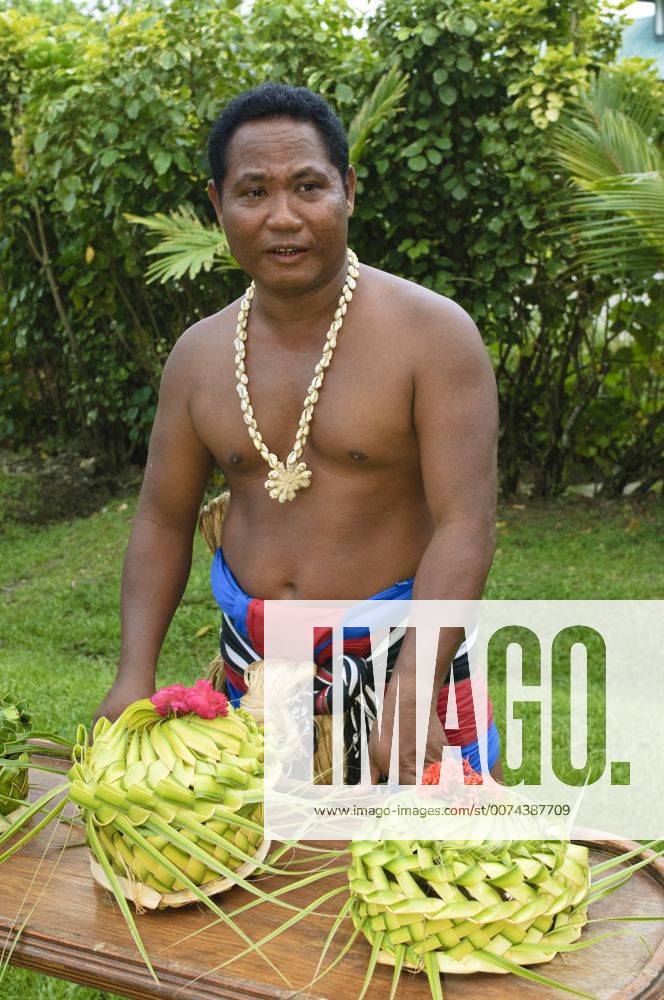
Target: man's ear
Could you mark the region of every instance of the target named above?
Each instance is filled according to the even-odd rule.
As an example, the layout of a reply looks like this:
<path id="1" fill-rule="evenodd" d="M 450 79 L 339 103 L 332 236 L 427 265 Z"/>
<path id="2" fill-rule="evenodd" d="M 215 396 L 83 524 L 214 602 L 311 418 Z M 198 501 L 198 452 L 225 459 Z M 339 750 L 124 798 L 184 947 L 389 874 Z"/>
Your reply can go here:
<path id="1" fill-rule="evenodd" d="M 344 186 L 345 187 L 349 216 L 351 216 L 354 208 L 356 184 L 356 174 L 353 166 L 349 165 Z"/>
<path id="2" fill-rule="evenodd" d="M 220 194 L 213 179 L 208 180 L 206 188 L 209 199 L 214 208 L 217 219 L 220 226 L 223 230 L 223 221 L 221 207 L 221 201 Z"/>

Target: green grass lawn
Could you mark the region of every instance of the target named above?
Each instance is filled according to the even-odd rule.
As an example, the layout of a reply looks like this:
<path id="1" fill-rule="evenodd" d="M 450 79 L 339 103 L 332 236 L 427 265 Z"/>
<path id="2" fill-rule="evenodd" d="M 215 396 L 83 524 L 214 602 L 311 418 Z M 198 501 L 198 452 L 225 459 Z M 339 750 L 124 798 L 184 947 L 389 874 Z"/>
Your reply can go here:
<path id="1" fill-rule="evenodd" d="M 113 500 L 105 509 L 89 517 L 42 527 L 7 524 L 0 535 L 3 562 L 0 566 L 0 688 L 30 700 L 36 727 L 55 729 L 73 738 L 78 721 L 88 721 L 113 680 L 119 648 L 119 606 L 121 566 L 136 502 L 135 495 Z M 664 503 L 656 498 L 645 502 L 598 502 L 578 499 L 544 503 L 502 504 L 498 516 L 498 545 L 485 596 L 491 599 L 664 599 Z M 218 611 L 209 590 L 209 555 L 201 539 L 196 539 L 190 582 L 168 634 L 160 660 L 159 683 L 190 682 L 202 674 L 217 648 Z M 3 1000 L 97 1000 L 110 995 L 11 968 L 0 988 Z"/>

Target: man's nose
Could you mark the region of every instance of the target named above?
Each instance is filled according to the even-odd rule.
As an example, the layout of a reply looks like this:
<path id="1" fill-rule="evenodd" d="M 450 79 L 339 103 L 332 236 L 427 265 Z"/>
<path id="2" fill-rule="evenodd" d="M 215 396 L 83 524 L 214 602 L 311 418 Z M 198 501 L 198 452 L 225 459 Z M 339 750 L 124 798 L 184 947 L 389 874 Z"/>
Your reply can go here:
<path id="1" fill-rule="evenodd" d="M 276 192 L 271 199 L 270 210 L 267 222 L 269 227 L 281 230 L 299 230 L 302 226 L 302 219 L 296 210 L 292 200 L 293 196 L 291 192 Z"/>

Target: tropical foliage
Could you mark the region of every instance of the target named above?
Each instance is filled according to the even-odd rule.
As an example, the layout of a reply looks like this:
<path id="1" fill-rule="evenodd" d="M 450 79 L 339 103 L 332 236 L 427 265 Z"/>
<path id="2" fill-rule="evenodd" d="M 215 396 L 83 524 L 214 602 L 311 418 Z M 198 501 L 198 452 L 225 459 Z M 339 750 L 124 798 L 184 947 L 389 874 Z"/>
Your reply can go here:
<path id="1" fill-rule="evenodd" d="M 606 451 L 597 461 L 604 468 L 603 492 L 617 496 L 631 479 L 644 474 L 642 489 L 654 484 L 664 473 L 664 412 L 661 377 L 664 369 L 662 274 L 664 267 L 664 161 L 662 117 L 664 85 L 659 81 L 623 71 L 602 71 L 591 80 L 572 109 L 572 113 L 553 134 L 552 152 L 568 175 L 574 191 L 563 208 L 563 233 L 568 232 L 574 249 L 571 260 L 599 281 L 610 279 L 615 290 L 605 309 L 621 308 L 624 319 L 604 341 L 606 346 L 600 364 L 606 368 L 609 384 L 623 387 L 622 393 L 611 394 L 610 401 L 617 406 L 623 429 L 621 454 L 617 452 L 615 439 L 608 433 Z M 591 398 L 588 413 L 601 414 L 598 391 L 595 403 Z M 635 414 L 625 404 L 630 395 L 641 402 Z M 645 327 L 631 322 L 639 316 L 647 319 Z"/>
<path id="2" fill-rule="evenodd" d="M 241 11 L 236 3 L 145 0 L 92 16 L 47 1 L 0 11 L 0 191 L 3 225 L 0 241 L 0 440 L 15 444 L 75 440 L 86 453 L 101 453 L 110 465 L 143 457 L 155 409 L 161 367 L 174 341 L 189 324 L 240 295 L 246 283 L 219 240 L 204 193 L 206 136 L 216 112 L 231 96 L 267 78 L 310 86 L 328 97 L 346 125 L 363 122 L 353 138 L 360 182 L 350 241 L 361 259 L 455 297 L 477 320 L 494 363 L 501 399 L 500 483 L 507 494 L 529 479 L 540 496 L 559 492 L 572 477 L 597 477 L 612 494 L 634 479 L 649 489 L 661 476 L 661 427 L 653 416 L 661 406 L 661 288 L 646 267 L 615 276 L 595 267 L 592 248 L 558 225 L 568 209 L 567 168 L 552 159 L 553 136 L 571 128 L 598 67 L 613 61 L 619 36 L 619 15 L 590 0 L 385 0 L 360 33 L 357 16 L 344 0 L 257 1 Z M 652 247 L 652 264 L 661 232 L 642 210 L 659 197 L 655 171 L 631 159 L 620 173 L 654 175 L 649 179 L 604 182 L 602 213 L 593 215 L 599 191 L 579 190 L 586 222 L 603 226 L 609 198 L 628 226 L 635 254 Z M 661 87 L 640 67 L 620 70 L 635 94 L 651 90 L 653 107 L 662 108 Z M 634 142 L 637 133 L 613 112 L 615 141 Z M 656 163 L 658 137 L 639 119 Z M 186 233 L 197 237 L 193 255 L 185 268 Z M 167 257 L 154 251 L 153 233 L 167 240 Z M 624 248 L 629 231 L 614 230 Z"/>
<path id="3" fill-rule="evenodd" d="M 570 231 L 578 243 L 580 260 L 590 273 L 636 279 L 647 278 L 664 269 L 664 150 L 662 146 L 662 106 L 664 87 L 637 77 L 632 81 L 623 73 L 601 71 L 582 94 L 574 110 L 574 117 L 559 128 L 553 138 L 553 152 L 578 191 L 570 200 Z"/>

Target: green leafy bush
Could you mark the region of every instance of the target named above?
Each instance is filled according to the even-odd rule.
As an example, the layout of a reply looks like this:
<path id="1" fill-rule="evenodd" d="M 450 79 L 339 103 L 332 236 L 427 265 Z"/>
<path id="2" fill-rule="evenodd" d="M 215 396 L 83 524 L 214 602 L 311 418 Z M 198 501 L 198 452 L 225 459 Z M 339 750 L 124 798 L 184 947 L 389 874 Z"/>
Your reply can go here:
<path id="1" fill-rule="evenodd" d="M 241 11 L 235 0 L 144 2 L 92 17 L 45 2 L 25 13 L 20 6 L 0 13 L 0 127 L 2 223 L 0 238 L 0 441 L 26 444 L 51 434 L 103 453 L 111 465 L 142 458 L 153 417 L 160 372 L 169 349 L 186 326 L 240 294 L 247 282 L 240 271 L 201 271 L 161 285 L 145 281 L 151 236 L 126 217 L 165 214 L 189 204 L 204 225 L 212 221 L 204 191 L 206 138 L 212 119 L 229 97 L 268 78 L 312 87 L 329 99 L 347 125 L 387 68 L 397 62 L 409 81 L 398 113 L 388 115 L 366 139 L 350 240 L 360 259 L 455 297 L 477 320 L 495 366 L 501 399 L 500 483 L 507 494 L 528 477 L 539 495 L 556 494 L 572 477 L 599 477 L 610 494 L 635 478 L 652 487 L 658 479 L 662 426 L 651 416 L 662 405 L 661 293 L 648 277 L 620 282 L 586 272 L 560 222 L 567 177 L 551 155 L 552 136 L 598 68 L 613 61 L 619 38 L 619 15 L 591 0 L 385 0 L 361 33 L 358 18 L 344 0 L 257 2 Z"/>

